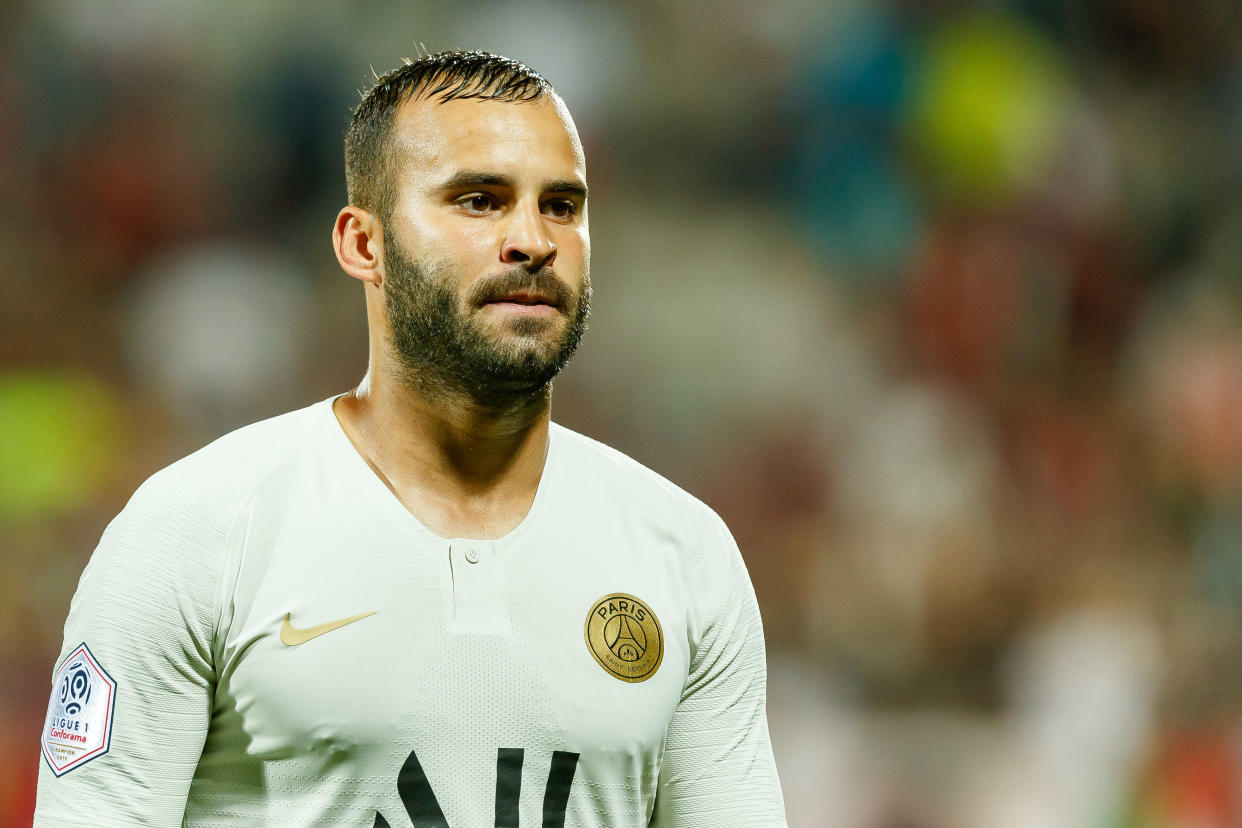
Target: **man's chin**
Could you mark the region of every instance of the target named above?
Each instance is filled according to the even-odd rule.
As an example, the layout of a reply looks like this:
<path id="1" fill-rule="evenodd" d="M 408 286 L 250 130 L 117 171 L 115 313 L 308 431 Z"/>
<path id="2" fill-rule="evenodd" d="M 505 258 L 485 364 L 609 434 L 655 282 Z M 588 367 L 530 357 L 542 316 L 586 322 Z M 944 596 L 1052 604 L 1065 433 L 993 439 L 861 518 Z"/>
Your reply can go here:
<path id="1" fill-rule="evenodd" d="M 531 354 L 555 354 L 563 347 L 568 336 L 568 323 L 562 315 L 554 319 L 539 317 L 523 317 L 489 320 L 475 328 L 476 343 L 486 343 L 486 348 L 498 354 L 526 355 Z"/>
<path id="2" fill-rule="evenodd" d="M 548 342 L 562 338 L 569 323 L 567 317 L 559 310 L 545 306 L 514 306 L 518 308 L 539 308 L 533 311 L 505 309 L 490 305 L 485 307 L 480 326 L 498 343 L 518 338 Z"/>

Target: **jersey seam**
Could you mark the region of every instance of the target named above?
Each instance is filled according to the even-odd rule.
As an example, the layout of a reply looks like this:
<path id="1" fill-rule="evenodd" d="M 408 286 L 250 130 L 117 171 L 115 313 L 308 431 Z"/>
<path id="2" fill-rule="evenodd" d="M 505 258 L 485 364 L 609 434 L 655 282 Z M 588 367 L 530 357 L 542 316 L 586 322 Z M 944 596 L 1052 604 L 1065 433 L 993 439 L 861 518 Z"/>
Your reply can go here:
<path id="1" fill-rule="evenodd" d="M 696 536 L 696 543 L 690 555 L 691 566 L 691 575 L 694 580 L 694 587 L 701 588 L 702 584 L 700 579 L 707 533 L 704 519 L 705 515 L 701 514 L 696 516 L 695 524 Z M 704 625 L 701 640 L 692 642 L 692 650 L 686 682 L 683 686 L 683 695 L 692 682 L 691 678 L 695 673 L 699 664 L 699 657 L 700 645 L 704 643 L 708 637 L 708 629 L 711 625 L 710 619 L 703 618 Z M 710 512 L 710 508 L 698 501 L 704 512 Z M 696 596 L 701 597 L 701 593 L 691 592 Z"/>
<path id="2" fill-rule="evenodd" d="M 317 419 L 307 433 L 258 476 L 230 522 L 223 538 L 226 563 L 233 544 L 241 543 L 235 534 L 263 485 L 282 468 L 293 460 L 320 431 L 324 425 Z M 226 573 L 227 566 L 221 565 L 214 594 L 212 641 L 213 673 L 218 682 L 219 677 L 217 663 L 216 642 L 223 643 L 220 639 L 223 617 L 225 577 L 231 574 L 232 583 L 228 590 L 227 598 L 233 601 L 246 555 L 245 545 L 241 545 L 238 550 L 236 564 L 230 573 Z M 325 403 L 331 406 L 331 399 Z"/>

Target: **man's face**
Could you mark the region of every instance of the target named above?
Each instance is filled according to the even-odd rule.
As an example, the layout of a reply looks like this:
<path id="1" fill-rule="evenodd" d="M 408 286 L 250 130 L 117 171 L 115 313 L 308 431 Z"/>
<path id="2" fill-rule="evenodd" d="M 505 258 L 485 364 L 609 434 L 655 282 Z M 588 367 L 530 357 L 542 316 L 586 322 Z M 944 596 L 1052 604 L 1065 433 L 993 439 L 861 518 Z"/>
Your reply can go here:
<path id="1" fill-rule="evenodd" d="M 574 127 L 559 99 L 549 97 L 529 104 L 472 100 L 408 102 L 398 114 L 394 131 L 394 206 L 384 228 L 384 302 L 392 347 L 412 382 L 433 383 L 469 393 L 477 399 L 497 402 L 543 389 L 573 354 L 585 329 L 590 293 L 585 161 Z"/>

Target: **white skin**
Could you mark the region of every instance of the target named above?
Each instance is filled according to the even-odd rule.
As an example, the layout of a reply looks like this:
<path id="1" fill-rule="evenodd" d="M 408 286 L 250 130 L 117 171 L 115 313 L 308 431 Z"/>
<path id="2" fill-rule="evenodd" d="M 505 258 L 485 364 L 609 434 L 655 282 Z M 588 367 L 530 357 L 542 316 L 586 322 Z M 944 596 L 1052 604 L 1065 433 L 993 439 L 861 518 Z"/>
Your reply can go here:
<path id="1" fill-rule="evenodd" d="M 585 160 L 578 134 L 562 101 L 551 93 L 533 102 L 412 100 L 398 111 L 393 130 L 395 198 L 389 230 L 412 261 L 447 264 L 463 311 L 482 324 L 496 342 L 519 348 L 549 348 L 562 340 L 572 321 L 566 311 L 516 295 L 513 301 L 470 306 L 460 298 L 477 280 L 521 268 L 550 270 L 575 293 L 588 282 L 590 248 L 586 204 Z M 485 406 L 465 394 L 420 386 L 394 352 L 385 307 L 384 229 L 377 214 L 349 205 L 337 215 L 332 242 L 342 270 L 364 283 L 369 331 L 369 369 L 359 386 L 336 401 L 333 408 L 347 436 L 379 477 L 418 520 L 441 537 L 498 539 L 518 525 L 530 509 L 544 466 L 549 440 L 550 394 L 525 395 L 504 406 Z"/>

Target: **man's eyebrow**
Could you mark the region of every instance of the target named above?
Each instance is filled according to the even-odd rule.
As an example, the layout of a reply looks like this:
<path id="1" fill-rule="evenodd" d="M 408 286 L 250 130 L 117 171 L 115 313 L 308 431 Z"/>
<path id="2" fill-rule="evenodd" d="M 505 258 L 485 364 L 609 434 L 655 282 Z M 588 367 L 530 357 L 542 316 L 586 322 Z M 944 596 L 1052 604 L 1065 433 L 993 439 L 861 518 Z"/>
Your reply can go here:
<path id="1" fill-rule="evenodd" d="M 586 200 L 588 193 L 587 187 L 580 182 L 569 180 L 550 180 L 543 182 L 541 190 L 543 192 L 564 195 L 576 196 L 583 200 Z"/>
<path id="2" fill-rule="evenodd" d="M 496 173 L 462 170 L 457 172 L 439 186 L 441 190 L 455 190 L 481 186 L 501 187 L 513 189 L 515 182 L 511 177 Z"/>
<path id="3" fill-rule="evenodd" d="M 467 170 L 462 170 L 455 173 L 440 185 L 439 189 L 443 191 L 465 190 L 474 187 L 491 187 L 513 189 L 517 186 L 513 177 L 498 173 Z M 541 192 L 562 195 L 576 196 L 584 201 L 587 197 L 587 187 L 578 181 L 557 179 L 542 182 Z"/>

